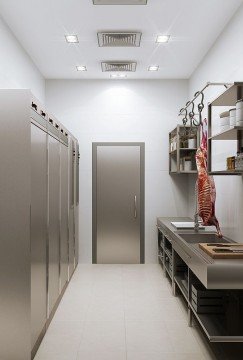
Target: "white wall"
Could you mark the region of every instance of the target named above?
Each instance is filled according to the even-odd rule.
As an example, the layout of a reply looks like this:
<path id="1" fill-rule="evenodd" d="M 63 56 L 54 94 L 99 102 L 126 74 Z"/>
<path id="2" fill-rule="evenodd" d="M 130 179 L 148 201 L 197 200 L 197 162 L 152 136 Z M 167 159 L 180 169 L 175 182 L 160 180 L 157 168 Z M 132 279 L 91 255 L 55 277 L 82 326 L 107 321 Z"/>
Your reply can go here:
<path id="1" fill-rule="evenodd" d="M 243 81 L 243 49 L 242 45 L 243 23 L 243 5 L 242 5 L 201 63 L 190 79 L 189 86 L 190 96 L 205 85 L 206 82 L 226 82 Z M 243 232 L 243 184 L 242 177 L 234 176 L 215 176 L 217 191 L 216 214 L 220 221 L 224 234 L 238 241 L 243 242 L 242 234 Z M 227 146 L 227 149 L 223 143 L 218 145 L 221 149 L 217 149 L 217 158 L 224 165 L 226 161 L 226 152 L 235 155 L 235 148 Z M 206 103 L 224 90 L 221 86 L 216 88 L 211 88 L 206 91 Z M 194 188 L 193 181 L 190 181 L 190 198 L 189 207 L 191 210 L 194 203 Z M 215 123 L 214 128 L 217 128 L 218 123 L 218 119 L 214 118 Z"/>
<path id="2" fill-rule="evenodd" d="M 25 51 L 12 33 L 8 27 L 0 17 L 0 88 L 3 89 L 7 88 L 12 89 L 16 88 L 20 89 L 22 88 L 31 89 L 32 93 L 42 102 L 44 103 L 45 99 L 45 81 L 43 77 L 29 56 Z"/>
<path id="3" fill-rule="evenodd" d="M 103 141 L 145 142 L 146 151 L 145 166 L 146 173 L 145 184 L 146 189 L 145 200 L 146 218 L 145 222 L 146 248 L 146 262 L 157 262 L 157 237 L 155 224 L 157 216 L 179 216 L 186 215 L 188 211 L 188 197 L 187 178 L 171 178 L 168 173 L 168 132 L 178 123 L 178 107 L 187 100 L 187 81 L 137 81 L 119 80 L 97 81 L 75 81 L 48 80 L 46 84 L 46 92 L 47 106 L 79 140 L 81 157 L 80 162 L 80 262 L 91 262 L 92 230 L 92 160 L 91 156 L 92 142 Z"/>

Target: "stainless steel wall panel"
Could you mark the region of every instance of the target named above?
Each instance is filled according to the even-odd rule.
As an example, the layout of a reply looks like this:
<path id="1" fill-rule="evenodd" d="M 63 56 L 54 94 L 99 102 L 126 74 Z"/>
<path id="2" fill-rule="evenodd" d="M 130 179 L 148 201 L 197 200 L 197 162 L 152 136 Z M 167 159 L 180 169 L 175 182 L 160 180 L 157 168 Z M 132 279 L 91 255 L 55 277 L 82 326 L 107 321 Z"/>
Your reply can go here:
<path id="1" fill-rule="evenodd" d="M 48 193 L 49 205 L 48 228 L 48 310 L 50 314 L 58 298 L 59 294 L 59 252 L 60 230 L 60 219 L 59 215 L 60 203 L 60 142 L 48 134 Z"/>
<path id="2" fill-rule="evenodd" d="M 64 145 L 60 143 L 60 158 L 61 170 L 60 175 L 61 173 L 60 179 L 61 183 L 60 196 L 61 201 L 60 214 L 61 219 L 60 228 L 60 286 L 60 290 L 62 291 L 68 280 L 68 234 L 69 236 L 68 229 L 68 205 L 69 207 L 68 198 L 68 148 Z"/>
<path id="3" fill-rule="evenodd" d="M 45 325 L 47 308 L 47 288 L 46 277 L 47 259 L 46 255 L 47 243 L 47 134 L 39 128 L 33 124 L 31 124 L 31 330 L 31 345 L 33 347 Z"/>

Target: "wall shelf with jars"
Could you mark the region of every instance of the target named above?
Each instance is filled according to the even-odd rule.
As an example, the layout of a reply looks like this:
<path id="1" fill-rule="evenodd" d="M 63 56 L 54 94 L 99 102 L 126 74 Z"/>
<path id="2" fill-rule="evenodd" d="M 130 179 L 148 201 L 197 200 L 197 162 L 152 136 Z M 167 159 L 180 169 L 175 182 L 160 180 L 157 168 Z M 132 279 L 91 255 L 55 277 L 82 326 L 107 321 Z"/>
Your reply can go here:
<path id="1" fill-rule="evenodd" d="M 195 174 L 197 173 L 195 157 L 196 152 L 199 146 L 199 129 L 193 126 L 193 127 L 181 125 L 176 125 L 178 126 L 169 133 L 169 174 Z"/>
<path id="2" fill-rule="evenodd" d="M 228 87 L 225 91 L 208 105 L 208 170 L 211 175 L 243 175 L 243 82 L 237 82 Z"/>

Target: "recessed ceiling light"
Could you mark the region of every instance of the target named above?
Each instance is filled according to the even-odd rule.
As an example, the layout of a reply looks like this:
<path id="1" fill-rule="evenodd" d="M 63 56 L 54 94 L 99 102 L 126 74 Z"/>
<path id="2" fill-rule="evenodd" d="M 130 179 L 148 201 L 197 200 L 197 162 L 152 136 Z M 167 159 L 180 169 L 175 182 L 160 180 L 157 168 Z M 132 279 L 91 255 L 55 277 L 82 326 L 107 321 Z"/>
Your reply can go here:
<path id="1" fill-rule="evenodd" d="M 117 73 L 119 74 L 111 74 L 110 77 L 114 79 L 123 79 L 127 77 L 127 75 L 125 74 L 121 74 Z"/>
<path id="2" fill-rule="evenodd" d="M 170 39 L 170 35 L 158 35 L 156 41 L 158 43 L 167 43 L 169 40 Z"/>
<path id="3" fill-rule="evenodd" d="M 158 71 L 159 70 L 159 66 L 157 65 L 153 65 L 155 66 L 149 66 L 148 71 Z"/>
<path id="4" fill-rule="evenodd" d="M 66 41 L 69 43 L 77 43 L 79 42 L 78 37 L 77 35 L 65 35 Z"/>
<path id="5" fill-rule="evenodd" d="M 87 71 L 87 70 L 86 66 L 82 65 L 83 66 L 78 66 L 76 67 L 77 71 Z"/>

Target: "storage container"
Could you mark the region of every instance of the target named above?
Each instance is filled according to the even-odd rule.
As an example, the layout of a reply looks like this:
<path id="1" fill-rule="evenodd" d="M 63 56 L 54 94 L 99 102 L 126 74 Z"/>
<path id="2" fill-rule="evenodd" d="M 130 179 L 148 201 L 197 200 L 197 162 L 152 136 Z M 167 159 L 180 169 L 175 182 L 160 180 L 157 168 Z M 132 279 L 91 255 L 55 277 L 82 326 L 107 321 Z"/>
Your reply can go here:
<path id="1" fill-rule="evenodd" d="M 238 100 L 236 104 L 236 125 L 238 126 L 242 126 L 243 124 L 243 100 L 241 99 L 242 100 Z"/>
<path id="2" fill-rule="evenodd" d="M 229 111 L 230 113 L 230 127 L 234 128 L 232 127 L 236 126 L 236 108 L 234 108 Z"/>
<path id="3" fill-rule="evenodd" d="M 226 111 L 220 114 L 220 132 L 223 132 L 229 129 L 230 127 L 230 112 L 228 111 Z"/>
<path id="4" fill-rule="evenodd" d="M 218 290 L 209 290 L 205 288 L 202 284 L 192 284 L 191 287 L 191 303 L 195 311 L 202 314 L 205 313 L 213 313 L 215 314 L 224 313 L 224 299 L 222 291 Z"/>
<path id="5" fill-rule="evenodd" d="M 184 170 L 185 172 L 193 170 L 192 169 L 192 162 L 191 157 L 185 157 L 184 160 Z"/>
<path id="6" fill-rule="evenodd" d="M 197 147 L 197 139 L 195 138 L 189 138 L 188 141 L 188 148 L 193 149 Z"/>

